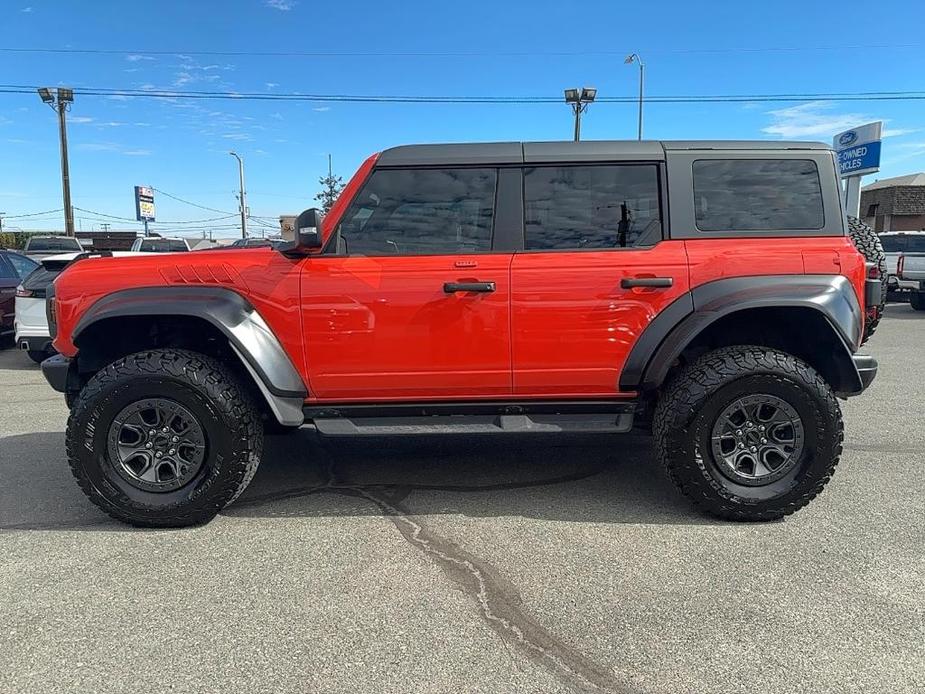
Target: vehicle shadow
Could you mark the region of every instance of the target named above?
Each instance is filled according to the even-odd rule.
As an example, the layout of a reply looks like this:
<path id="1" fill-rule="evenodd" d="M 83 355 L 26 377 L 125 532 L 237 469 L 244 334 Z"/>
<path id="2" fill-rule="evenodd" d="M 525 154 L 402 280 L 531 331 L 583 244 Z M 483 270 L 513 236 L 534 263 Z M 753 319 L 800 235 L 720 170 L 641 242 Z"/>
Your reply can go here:
<path id="1" fill-rule="evenodd" d="M 267 437 L 263 461 L 255 478 L 243 496 L 221 514 L 230 517 L 297 517 L 383 515 L 379 498 L 415 514 L 456 514 L 469 517 L 521 517 L 547 520 L 604 523 L 719 524 L 723 523 L 699 513 L 677 494 L 658 466 L 647 437 L 612 435 L 382 437 L 358 439 L 321 438 L 309 429 L 288 435 Z M 129 527 L 111 520 L 87 501 L 73 480 L 64 457 L 63 432 L 19 435 L 0 439 L 0 530 L 57 530 L 133 531 Z M 370 504 L 356 504 L 356 497 L 366 497 Z M 318 494 L 326 494 L 325 503 L 317 503 Z"/>
<path id="2" fill-rule="evenodd" d="M 925 318 L 925 311 L 918 311 L 912 308 L 907 301 L 906 303 L 891 303 L 886 305 L 885 310 L 885 315 L 891 319 L 904 320 L 919 320 Z"/>
<path id="3" fill-rule="evenodd" d="M 21 371 L 40 371 L 40 365 L 31 360 L 26 353 L 16 348 L 12 344 L 7 348 L 0 347 L 0 370 Z"/>

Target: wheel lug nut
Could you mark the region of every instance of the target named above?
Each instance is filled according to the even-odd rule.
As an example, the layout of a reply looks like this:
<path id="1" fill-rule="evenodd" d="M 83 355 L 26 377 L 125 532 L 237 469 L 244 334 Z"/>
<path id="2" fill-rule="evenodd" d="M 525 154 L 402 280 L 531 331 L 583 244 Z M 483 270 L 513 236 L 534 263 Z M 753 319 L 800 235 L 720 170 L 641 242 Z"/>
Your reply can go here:
<path id="1" fill-rule="evenodd" d="M 737 436 L 741 436 L 742 435 L 742 431 L 740 428 L 739 430 L 735 430 L 737 431 L 735 432 Z"/>
<path id="2" fill-rule="evenodd" d="M 168 455 L 173 455 L 175 453 L 175 449 L 171 448 L 168 452 Z"/>
<path id="3" fill-rule="evenodd" d="M 178 436 L 173 436 L 172 439 L 173 442 L 178 442 L 179 439 Z"/>
<path id="4" fill-rule="evenodd" d="M 760 440 L 760 441 L 762 444 L 766 444 L 767 443 L 767 439 L 763 437 Z"/>
<path id="5" fill-rule="evenodd" d="M 765 431 L 765 427 L 764 425 L 760 425 L 759 428 L 760 431 Z"/>
<path id="6" fill-rule="evenodd" d="M 751 446 L 750 449 L 751 452 L 757 452 L 757 447 L 755 446 Z"/>
<path id="7" fill-rule="evenodd" d="M 153 444 L 151 442 L 147 442 L 145 445 L 148 449 L 152 448 Z"/>
<path id="8" fill-rule="evenodd" d="M 163 433 L 167 433 L 168 432 L 168 428 L 167 427 L 163 427 L 162 430 Z"/>
<path id="9" fill-rule="evenodd" d="M 155 453 L 155 456 L 158 458 L 162 457 L 163 453 L 159 451 Z"/>
<path id="10" fill-rule="evenodd" d="M 155 436 L 157 432 L 153 429 L 151 430 L 150 431 L 150 436 Z"/>
<path id="11" fill-rule="evenodd" d="M 746 427 L 751 428 L 753 425 L 753 423 L 749 421 L 747 422 L 746 423 Z"/>

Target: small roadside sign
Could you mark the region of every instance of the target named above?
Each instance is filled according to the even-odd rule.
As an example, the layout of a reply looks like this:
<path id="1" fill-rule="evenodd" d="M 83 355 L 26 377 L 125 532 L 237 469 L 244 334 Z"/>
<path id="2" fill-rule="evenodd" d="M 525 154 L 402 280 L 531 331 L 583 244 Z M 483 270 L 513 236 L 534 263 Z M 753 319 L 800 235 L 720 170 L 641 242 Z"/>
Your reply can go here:
<path id="1" fill-rule="evenodd" d="M 154 193 L 153 189 L 147 186 L 134 186 L 135 196 L 136 218 L 139 221 L 155 221 L 155 216 Z"/>
<path id="2" fill-rule="evenodd" d="M 882 120 L 838 133 L 833 139 L 833 146 L 837 154 L 840 174 L 843 178 L 847 177 L 860 176 L 878 171 L 880 162 L 882 127 Z"/>

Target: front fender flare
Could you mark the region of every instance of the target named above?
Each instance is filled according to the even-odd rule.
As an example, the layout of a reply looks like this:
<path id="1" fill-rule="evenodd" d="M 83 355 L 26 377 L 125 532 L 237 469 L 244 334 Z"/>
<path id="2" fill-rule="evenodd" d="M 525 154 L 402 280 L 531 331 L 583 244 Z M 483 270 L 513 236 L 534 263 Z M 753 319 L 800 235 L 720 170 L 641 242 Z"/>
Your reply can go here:
<path id="1" fill-rule="evenodd" d="M 112 293 L 98 300 L 80 318 L 73 332 L 73 341 L 79 347 L 80 335 L 93 324 L 105 319 L 132 316 L 188 316 L 205 320 L 226 336 L 232 349 L 238 356 L 280 423 L 291 426 L 303 424 L 302 406 L 307 395 L 306 387 L 278 339 L 255 308 L 243 297 L 234 291 L 220 287 L 165 286 L 128 289 Z"/>

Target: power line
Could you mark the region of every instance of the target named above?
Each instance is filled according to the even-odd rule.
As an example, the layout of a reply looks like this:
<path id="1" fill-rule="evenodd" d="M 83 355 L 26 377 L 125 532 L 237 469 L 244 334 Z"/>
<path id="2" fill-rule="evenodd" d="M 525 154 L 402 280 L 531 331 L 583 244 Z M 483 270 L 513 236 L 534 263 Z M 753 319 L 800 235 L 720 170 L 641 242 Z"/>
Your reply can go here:
<path id="1" fill-rule="evenodd" d="M 209 207 L 186 200 L 157 188 L 152 188 L 153 190 L 167 197 L 191 206 L 209 211 L 216 212 L 232 216 L 236 216 L 236 213 L 227 212 L 227 211 Z"/>
<path id="2" fill-rule="evenodd" d="M 238 215 L 235 214 L 230 214 L 220 217 L 202 219 L 169 221 L 165 220 L 156 222 L 161 225 L 173 225 L 196 224 L 225 220 Z M 138 223 L 136 219 L 111 215 L 75 206 L 74 209 L 92 215 L 103 218 L 112 219 L 119 221 Z"/>
<path id="3" fill-rule="evenodd" d="M 59 209 L 45 211 L 41 212 L 28 213 L 13 215 L 3 215 L 7 219 L 33 217 L 53 214 L 62 212 L 64 208 L 57 208 Z"/>
<path id="4" fill-rule="evenodd" d="M 135 98 L 194 99 L 218 99 L 264 101 L 367 103 L 524 104 L 562 103 L 561 96 L 507 96 L 373 95 L 279 93 L 273 94 L 242 92 L 119 89 L 115 88 L 82 87 L 73 89 L 75 93 L 84 96 L 129 96 Z M 647 103 L 713 103 L 802 101 L 806 100 L 827 101 L 912 101 L 925 100 L 925 91 L 918 90 L 889 92 L 782 93 L 778 94 L 684 95 L 647 96 Z M 637 103 L 637 96 L 599 96 L 595 103 Z M 0 85 L 0 93 L 33 93 L 37 87 L 24 85 Z"/>
<path id="5" fill-rule="evenodd" d="M 783 53 L 872 50 L 898 50 L 923 48 L 923 43 L 902 44 L 871 44 L 808 46 L 783 46 L 708 48 L 676 48 L 634 47 L 617 50 L 609 49 L 591 49 L 560 51 L 374 51 L 246 51 L 135 49 L 61 48 L 0 47 L 0 52 L 11 53 L 25 53 L 111 55 L 172 56 L 180 58 L 188 56 L 239 57 L 302 57 L 315 58 L 376 57 L 464 58 L 479 57 L 545 57 L 624 56 L 632 50 L 653 54 L 682 54 Z"/>

